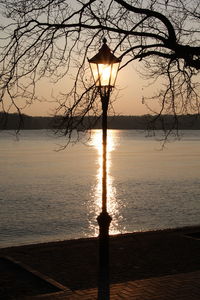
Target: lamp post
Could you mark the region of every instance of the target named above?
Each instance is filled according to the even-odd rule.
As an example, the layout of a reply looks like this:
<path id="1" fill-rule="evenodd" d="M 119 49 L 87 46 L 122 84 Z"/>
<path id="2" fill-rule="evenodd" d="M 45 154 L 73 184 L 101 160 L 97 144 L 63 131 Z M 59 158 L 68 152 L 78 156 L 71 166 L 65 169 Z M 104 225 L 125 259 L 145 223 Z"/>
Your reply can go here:
<path id="1" fill-rule="evenodd" d="M 109 281 L 109 227 L 112 219 L 107 210 L 107 114 L 110 97 L 111 92 L 114 87 L 121 59 L 116 57 L 115 56 L 107 45 L 105 37 L 103 40 L 103 44 L 99 51 L 95 56 L 88 60 L 90 64 L 91 71 L 94 79 L 95 85 L 99 92 L 101 100 L 102 106 L 102 154 L 103 152 L 102 159 L 102 210 L 100 214 L 97 218 L 98 223 L 99 227 L 99 270 L 98 293 L 98 300 L 110 300 Z"/>

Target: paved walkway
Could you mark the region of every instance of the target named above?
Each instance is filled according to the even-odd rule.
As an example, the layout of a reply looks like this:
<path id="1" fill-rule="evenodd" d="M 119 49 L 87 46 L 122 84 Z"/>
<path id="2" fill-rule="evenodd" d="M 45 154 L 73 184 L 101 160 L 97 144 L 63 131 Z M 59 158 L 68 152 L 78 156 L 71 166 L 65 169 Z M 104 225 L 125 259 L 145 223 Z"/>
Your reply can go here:
<path id="1" fill-rule="evenodd" d="M 170 275 L 161 277 L 156 277 L 142 280 L 130 281 L 124 283 L 116 284 L 111 285 L 111 300 L 174 300 L 200 300 L 200 271 L 195 271 L 197 272 L 183 273 L 174 275 Z M 89 289 L 87 290 L 80 290 L 73 293 L 72 291 L 68 290 L 67 291 L 55 294 L 39 296 L 31 298 L 32 299 L 57 300 L 97 300 L 97 289 Z"/>

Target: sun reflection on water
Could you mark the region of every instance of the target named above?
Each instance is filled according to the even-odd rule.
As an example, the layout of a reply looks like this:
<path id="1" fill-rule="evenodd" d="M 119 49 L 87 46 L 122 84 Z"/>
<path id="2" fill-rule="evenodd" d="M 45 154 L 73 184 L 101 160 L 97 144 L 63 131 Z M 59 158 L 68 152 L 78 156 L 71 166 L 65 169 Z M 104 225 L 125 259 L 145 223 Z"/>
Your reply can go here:
<path id="1" fill-rule="evenodd" d="M 110 227 L 110 234 L 116 234 L 121 232 L 119 229 L 119 220 L 123 219 L 120 213 L 120 208 L 119 204 L 117 200 L 117 190 L 114 182 L 114 178 L 111 174 L 112 160 L 111 154 L 116 149 L 118 142 L 117 135 L 117 131 L 112 130 L 108 130 L 107 135 L 107 209 L 112 218 L 112 221 Z M 102 130 L 93 130 L 91 137 L 90 145 L 96 149 L 98 154 L 97 159 L 97 167 L 96 184 L 92 188 L 91 193 L 91 197 L 92 201 L 89 205 L 89 212 L 90 218 L 89 216 L 90 230 L 94 233 L 95 237 L 99 232 L 98 224 L 97 223 L 96 218 L 99 214 L 101 210 L 102 202 Z"/>

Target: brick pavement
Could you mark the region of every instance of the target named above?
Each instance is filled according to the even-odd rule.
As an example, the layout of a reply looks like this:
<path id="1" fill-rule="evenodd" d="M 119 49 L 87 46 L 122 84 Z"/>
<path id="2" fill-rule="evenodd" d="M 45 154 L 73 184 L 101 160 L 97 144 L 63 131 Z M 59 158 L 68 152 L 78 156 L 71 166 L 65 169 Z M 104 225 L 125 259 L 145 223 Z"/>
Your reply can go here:
<path id="1" fill-rule="evenodd" d="M 197 232 L 199 238 L 200 227 L 196 228 L 190 228 L 172 231 L 122 235 L 111 239 L 112 262 L 112 276 L 113 282 L 119 282 L 123 279 L 125 283 L 111 284 L 111 300 L 148 300 L 200 300 L 200 255 L 199 257 L 200 245 L 199 240 L 190 237 L 189 233 Z M 94 266 L 97 261 L 95 254 L 96 253 L 96 239 L 85 239 L 78 241 L 69 241 L 38 245 L 33 245 L 0 250 L 2 256 L 10 256 L 12 262 L 25 266 L 32 266 L 25 269 L 35 274 L 32 269 L 37 270 L 42 274 L 46 274 L 44 279 L 48 281 L 52 278 L 63 285 L 75 289 L 75 292 L 69 289 L 62 287 L 60 292 L 29 297 L 21 297 L 16 299 L 40 300 L 95 300 L 97 297 L 97 289 L 79 290 L 91 286 L 95 286 L 94 279 L 96 275 Z M 34 285 L 30 287 L 33 292 L 28 294 L 42 293 L 39 288 L 36 292 Z M 176 275 L 162 275 L 171 273 L 174 269 L 177 273 Z M 142 276 L 134 277 L 137 271 L 139 276 L 142 271 Z M 0 297 L 2 300 L 11 299 L 7 297 Z M 89 257 L 91 260 L 84 260 L 83 257 Z M 83 274 L 87 274 L 87 278 L 83 278 Z M 11 284 L 11 288 L 15 289 L 15 285 Z M 68 274 L 68 282 L 66 279 L 66 274 Z M 10 269 L 11 275 L 12 280 L 12 268 Z M 0 284 L 5 282 L 0 279 Z M 139 267 L 139 269 L 133 268 L 133 266 Z M 147 279 L 138 279 L 140 278 L 149 278 Z M 9 285 L 4 288 L 10 288 Z M 2 287 L 3 295 L 5 294 Z"/>
<path id="2" fill-rule="evenodd" d="M 159 277 L 155 277 L 147 279 L 142 280 L 130 281 L 124 283 L 114 284 L 111 285 L 111 300 L 200 300 L 200 271 L 194 271 L 196 272 L 184 273 Z M 56 300 L 97 300 L 97 289 L 88 289 L 86 290 L 80 290 L 73 292 L 68 291 L 50 295 L 46 295 L 34 297 L 31 299 Z"/>

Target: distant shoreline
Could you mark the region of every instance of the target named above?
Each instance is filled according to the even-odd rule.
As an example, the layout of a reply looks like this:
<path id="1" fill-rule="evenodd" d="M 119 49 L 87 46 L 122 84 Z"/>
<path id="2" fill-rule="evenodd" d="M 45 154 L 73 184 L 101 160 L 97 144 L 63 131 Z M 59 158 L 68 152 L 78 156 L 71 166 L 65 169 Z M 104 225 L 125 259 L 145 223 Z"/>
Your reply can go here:
<path id="1" fill-rule="evenodd" d="M 184 232 L 191 232 L 195 231 L 196 232 L 200 232 L 200 224 L 198 225 L 190 225 L 181 227 L 171 228 L 157 229 L 153 230 L 138 231 L 123 233 L 113 234 L 112 236 L 110 233 L 110 238 L 113 239 L 123 236 L 129 236 L 134 235 L 134 236 L 150 234 L 163 234 L 177 232 L 181 233 Z M 7 249 L 15 249 L 27 247 L 38 247 L 53 244 L 80 242 L 94 240 L 98 240 L 98 236 L 92 236 L 90 237 L 81 237 L 57 240 L 44 241 L 38 242 L 30 242 L 26 244 L 22 243 L 18 245 L 13 245 L 0 247 L 0 255 L 2 250 L 3 251 Z"/>
<path id="2" fill-rule="evenodd" d="M 134 116 L 108 116 L 108 129 L 112 129 L 127 130 L 131 129 L 140 130 L 168 130 L 172 129 L 187 130 L 200 130 L 200 117 L 198 114 L 189 115 L 183 115 L 177 116 L 176 123 L 173 115 L 163 115 L 158 120 L 154 120 L 155 116 L 148 115 Z M 0 111 L 0 130 L 15 130 L 22 129 L 26 130 L 47 129 L 63 129 L 59 127 L 61 118 L 47 117 L 22 115 L 20 118 L 18 114 L 5 114 Z M 84 130 L 88 127 L 92 129 L 101 129 L 101 120 L 91 116 L 92 117 L 85 117 L 83 123 L 79 126 L 78 130 Z M 96 125 L 89 126 L 94 123 Z"/>

